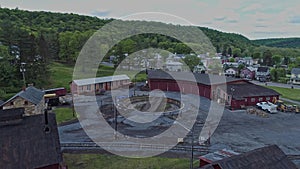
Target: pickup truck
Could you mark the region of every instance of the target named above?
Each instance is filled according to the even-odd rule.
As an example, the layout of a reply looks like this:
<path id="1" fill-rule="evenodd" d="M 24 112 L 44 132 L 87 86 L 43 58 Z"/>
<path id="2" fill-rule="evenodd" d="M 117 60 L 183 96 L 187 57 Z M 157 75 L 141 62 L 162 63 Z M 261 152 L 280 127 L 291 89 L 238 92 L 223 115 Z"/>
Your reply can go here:
<path id="1" fill-rule="evenodd" d="M 261 103 L 257 103 L 256 106 L 260 109 L 261 109 L 270 113 L 276 113 L 277 111 L 277 105 L 274 104 L 270 102 L 259 102 Z"/>

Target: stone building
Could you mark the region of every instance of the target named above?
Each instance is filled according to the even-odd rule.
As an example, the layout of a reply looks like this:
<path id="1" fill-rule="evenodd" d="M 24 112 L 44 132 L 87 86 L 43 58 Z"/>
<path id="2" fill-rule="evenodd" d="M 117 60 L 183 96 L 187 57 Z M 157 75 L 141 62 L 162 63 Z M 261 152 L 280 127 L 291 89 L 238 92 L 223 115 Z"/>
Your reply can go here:
<path id="1" fill-rule="evenodd" d="M 7 109 L 20 108 L 24 108 L 25 110 L 25 115 L 28 116 L 36 114 L 42 114 L 45 108 L 44 93 L 44 92 L 32 86 L 29 87 L 21 91 L 8 100 L 2 104 L 0 106 L 3 110 Z"/>

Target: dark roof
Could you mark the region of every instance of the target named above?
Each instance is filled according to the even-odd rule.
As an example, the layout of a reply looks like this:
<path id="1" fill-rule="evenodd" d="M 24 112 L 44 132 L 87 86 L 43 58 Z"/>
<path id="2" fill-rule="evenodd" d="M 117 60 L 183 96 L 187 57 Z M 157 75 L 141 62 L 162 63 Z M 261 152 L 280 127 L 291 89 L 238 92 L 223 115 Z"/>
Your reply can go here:
<path id="1" fill-rule="evenodd" d="M 8 124 L 10 124 L 9 121 L 22 119 L 24 114 L 24 108 L 16 108 L 14 109 L 0 110 L 0 126 Z"/>
<path id="2" fill-rule="evenodd" d="M 243 154 L 234 156 L 215 162 L 204 167 L 205 169 L 212 168 L 211 166 L 216 165 L 223 169 L 277 169 L 297 169 L 296 165 L 288 159 L 288 158 L 285 154 L 279 147 L 275 145 L 265 147 L 261 148 L 250 151 Z"/>
<path id="3" fill-rule="evenodd" d="M 249 83 L 236 84 L 232 84 L 224 85 L 220 86 L 221 89 L 229 94 L 233 94 L 233 98 L 238 100 L 246 97 L 250 97 L 269 96 L 273 96 L 280 95 L 279 93 L 272 89 L 267 88 L 259 85 L 255 85 L 255 84 L 249 82 Z M 233 89 L 234 91 L 231 90 Z"/>
<path id="4" fill-rule="evenodd" d="M 26 89 L 21 91 L 5 102 L 6 103 L 0 104 L 0 106 L 1 106 L 5 104 L 18 97 L 20 97 L 36 105 L 40 103 L 44 96 L 44 92 L 32 86 L 31 86 L 27 88 Z"/>
<path id="5" fill-rule="evenodd" d="M 269 68 L 267 67 L 258 67 L 257 72 L 268 72 Z"/>
<path id="6" fill-rule="evenodd" d="M 223 84 L 227 82 L 243 81 L 243 80 L 235 78 L 229 77 L 221 76 L 210 74 L 206 74 L 187 72 L 169 72 L 161 70 L 154 70 L 148 69 L 150 70 L 147 70 L 148 75 L 148 79 L 155 79 L 176 80 L 189 81 L 193 82 L 193 79 L 195 79 L 197 83 L 208 85 Z"/>
<path id="7" fill-rule="evenodd" d="M 22 121 L 17 124 L 11 125 L 0 126 L 0 143 L 1 147 L 0 152 L 0 164 L 1 168 L 10 169 L 22 168 L 27 169 L 37 168 L 51 165 L 56 164 L 60 164 L 62 161 L 62 157 L 61 153 L 57 126 L 55 118 L 55 114 L 49 112 L 48 117 L 48 125 L 51 131 L 46 134 L 44 130 L 45 126 L 45 119 L 43 114 L 38 115 L 28 116 L 22 117 Z M 1 110 L 0 114 L 7 111 L 13 111 L 11 110 Z"/>
<path id="8" fill-rule="evenodd" d="M 300 68 L 293 68 L 291 71 L 292 74 L 297 74 L 295 75 L 300 74 Z"/>

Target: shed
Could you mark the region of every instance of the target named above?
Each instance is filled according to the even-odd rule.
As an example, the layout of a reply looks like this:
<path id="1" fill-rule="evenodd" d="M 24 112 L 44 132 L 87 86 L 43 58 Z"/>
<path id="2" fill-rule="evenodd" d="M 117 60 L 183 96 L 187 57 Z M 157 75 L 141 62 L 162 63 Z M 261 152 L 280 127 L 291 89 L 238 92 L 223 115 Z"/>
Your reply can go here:
<path id="1" fill-rule="evenodd" d="M 71 84 L 71 88 L 72 94 L 76 94 L 93 93 L 97 93 L 102 91 L 100 90 L 110 90 L 126 86 L 130 85 L 130 78 L 126 75 L 113 75 L 115 76 L 110 76 L 94 78 L 82 79 L 77 80 L 73 80 Z"/>
<path id="2" fill-rule="evenodd" d="M 1 105 L 0 106 L 1 107 L 4 109 L 23 108 L 25 108 L 25 115 L 28 115 L 39 114 L 43 113 L 45 107 L 44 100 L 44 92 L 32 86 L 31 86 L 21 91 L 5 102 Z"/>

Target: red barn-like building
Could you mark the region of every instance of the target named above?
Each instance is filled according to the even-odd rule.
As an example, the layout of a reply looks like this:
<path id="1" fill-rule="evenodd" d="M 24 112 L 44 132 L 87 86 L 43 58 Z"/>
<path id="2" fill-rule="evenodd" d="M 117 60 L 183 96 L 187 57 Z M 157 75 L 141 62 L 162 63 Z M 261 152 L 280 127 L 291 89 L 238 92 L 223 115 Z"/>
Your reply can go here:
<path id="1" fill-rule="evenodd" d="M 192 94 L 199 95 L 208 99 L 215 100 L 230 106 L 231 108 L 236 109 L 242 108 L 246 106 L 252 106 L 261 101 L 272 101 L 274 97 L 278 99 L 280 94 L 276 92 L 277 91 L 253 84 L 246 80 L 229 77 L 207 74 L 194 73 L 186 72 L 167 72 L 160 70 L 147 70 L 148 76 L 148 83 L 150 90 L 158 89 L 164 91 L 172 91 L 179 92 L 187 94 Z"/>

